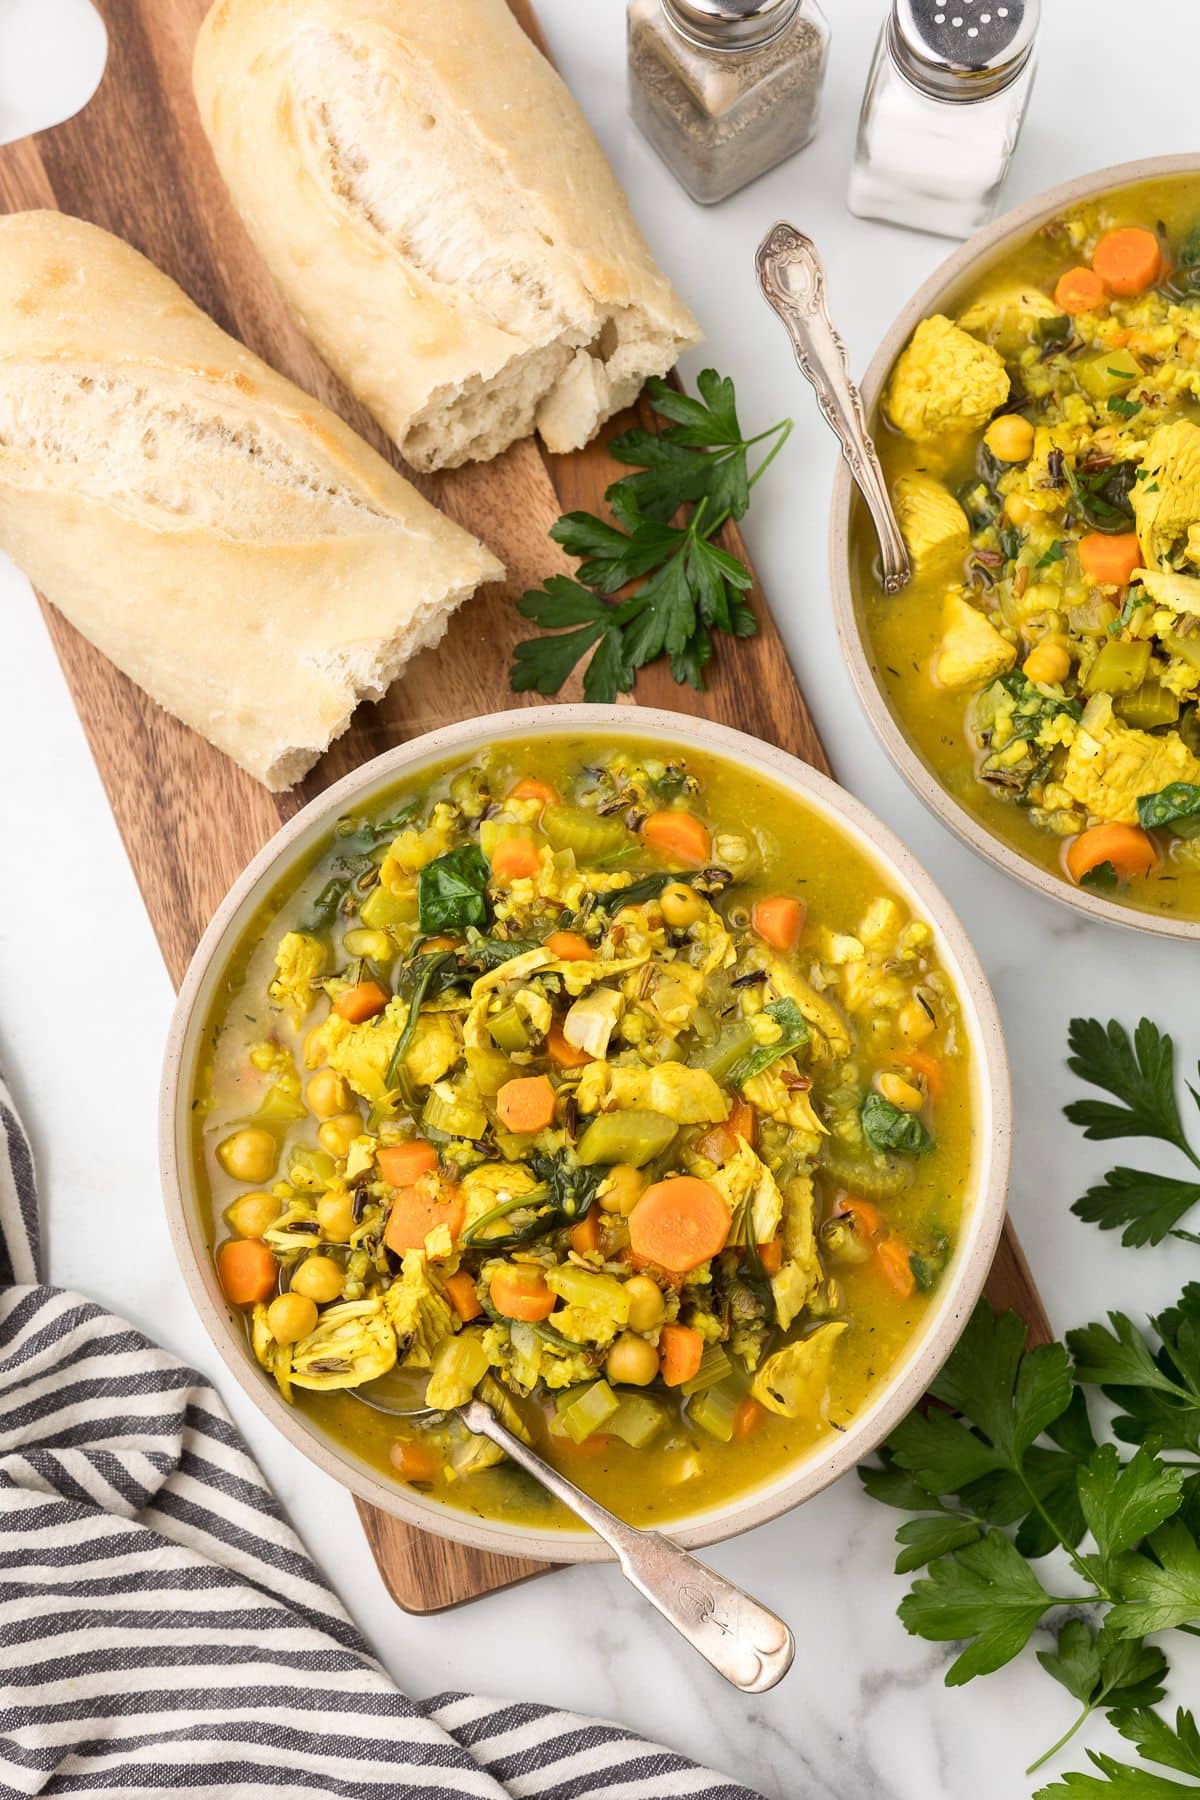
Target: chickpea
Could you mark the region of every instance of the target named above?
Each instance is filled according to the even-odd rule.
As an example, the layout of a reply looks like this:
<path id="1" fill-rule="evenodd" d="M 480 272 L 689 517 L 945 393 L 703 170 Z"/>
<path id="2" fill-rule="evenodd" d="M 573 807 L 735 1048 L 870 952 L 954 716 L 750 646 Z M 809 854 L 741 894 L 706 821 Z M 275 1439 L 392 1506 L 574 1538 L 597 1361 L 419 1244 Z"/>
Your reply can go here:
<path id="1" fill-rule="evenodd" d="M 898 1027 L 903 1038 L 908 1042 L 914 1044 L 921 1042 L 935 1031 L 936 1025 L 919 1001 L 911 1000 L 900 1009 L 897 1020 Z"/>
<path id="2" fill-rule="evenodd" d="M 993 420 L 984 435 L 984 443 L 993 456 L 1004 463 L 1014 463 L 1026 461 L 1032 453 L 1034 445 L 1034 428 L 1030 421 L 1016 413 L 1010 413 Z"/>
<path id="3" fill-rule="evenodd" d="M 611 1382 L 628 1385 L 645 1386 L 655 1379 L 659 1365 L 658 1353 L 648 1341 L 627 1330 L 615 1340 L 608 1353 L 605 1366 L 607 1377 Z"/>
<path id="4" fill-rule="evenodd" d="M 303 1063 L 306 1068 L 313 1069 L 319 1068 L 326 1058 L 325 1029 L 326 1020 L 309 1028 L 304 1037 L 302 1048 Z"/>
<path id="5" fill-rule="evenodd" d="M 348 1243 L 355 1227 L 353 1196 L 347 1192 L 334 1191 L 323 1195 L 318 1202 L 316 1214 L 319 1227 L 326 1238 L 337 1243 Z"/>
<path id="6" fill-rule="evenodd" d="M 682 930 L 697 922 L 704 913 L 704 902 L 691 887 L 682 883 L 672 883 L 663 890 L 660 899 L 660 906 L 665 923 L 673 929 Z"/>
<path id="7" fill-rule="evenodd" d="M 642 1332 L 654 1330 L 662 1321 L 665 1314 L 665 1300 L 657 1284 L 647 1275 L 637 1275 L 625 1282 L 624 1288 L 630 1302 L 628 1323 L 632 1330 Z"/>
<path id="8" fill-rule="evenodd" d="M 924 1107 L 924 1097 L 917 1087 L 898 1074 L 889 1071 L 879 1074 L 877 1084 L 880 1093 L 895 1106 L 907 1112 L 916 1113 Z"/>
<path id="9" fill-rule="evenodd" d="M 279 1158 L 279 1149 L 274 1135 L 267 1129 L 260 1127 L 247 1127 L 235 1132 L 217 1147 L 217 1157 L 225 1171 L 236 1180 L 249 1183 L 266 1181 L 275 1174 Z"/>
<path id="10" fill-rule="evenodd" d="M 1062 682 L 1070 672 L 1071 658 L 1066 647 L 1051 640 L 1043 640 L 1032 648 L 1023 665 L 1023 673 L 1034 683 L 1053 684 Z"/>
<path id="11" fill-rule="evenodd" d="M 290 1345 L 307 1336 L 316 1326 L 318 1314 L 316 1305 L 312 1299 L 289 1291 L 275 1298 L 267 1308 L 267 1325 L 275 1339 L 280 1345 Z"/>
<path id="12" fill-rule="evenodd" d="M 282 1202 L 270 1192 L 253 1191 L 243 1195 L 226 1210 L 225 1217 L 230 1227 L 238 1236 L 246 1238 L 261 1238 L 279 1216 L 282 1209 Z"/>
<path id="13" fill-rule="evenodd" d="M 348 1084 L 344 1078 L 329 1068 L 321 1070 L 310 1079 L 306 1091 L 306 1103 L 317 1118 L 324 1120 L 345 1112 L 352 1106 L 353 1096 Z"/>
<path id="14" fill-rule="evenodd" d="M 353 1140 L 362 1134 L 363 1126 L 361 1116 L 355 1111 L 341 1113 L 325 1121 L 319 1128 L 317 1134 L 319 1144 L 331 1155 L 338 1158 L 346 1158 Z"/>
<path id="15" fill-rule="evenodd" d="M 1004 500 L 1004 512 L 1008 519 L 1019 527 L 1028 524 L 1035 515 L 1035 509 L 1025 497 L 1016 493 L 1009 493 Z"/>
<path id="16" fill-rule="evenodd" d="M 314 1253 L 303 1260 L 294 1271 L 290 1286 L 291 1292 L 322 1305 L 341 1296 L 343 1285 L 343 1273 L 340 1265 L 331 1257 Z"/>
<path id="17" fill-rule="evenodd" d="M 606 1211 L 627 1216 L 632 1212 L 646 1186 L 646 1179 L 640 1170 L 629 1164 L 618 1164 L 613 1167 L 599 1195 L 600 1206 Z"/>

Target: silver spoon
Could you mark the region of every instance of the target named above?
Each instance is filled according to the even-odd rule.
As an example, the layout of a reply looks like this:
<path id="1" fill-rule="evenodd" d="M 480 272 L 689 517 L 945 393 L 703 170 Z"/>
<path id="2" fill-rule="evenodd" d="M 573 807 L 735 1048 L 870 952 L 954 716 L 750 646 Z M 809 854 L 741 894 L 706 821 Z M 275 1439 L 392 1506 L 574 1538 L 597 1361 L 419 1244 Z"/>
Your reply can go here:
<path id="1" fill-rule="evenodd" d="M 813 387 L 822 412 L 839 441 L 844 458 L 872 516 L 880 544 L 883 588 L 888 595 L 898 594 L 911 579 L 911 562 L 894 513 L 874 443 L 868 430 L 861 396 L 849 373 L 844 344 L 833 326 L 826 299 L 825 269 L 812 240 L 785 221 L 779 221 L 759 245 L 755 260 L 761 292 L 788 332 L 800 370 Z"/>
<path id="2" fill-rule="evenodd" d="M 596 1532 L 615 1552 L 623 1574 L 659 1612 L 724 1678 L 746 1693 L 761 1693 L 775 1686 L 788 1671 L 795 1653 L 794 1639 L 786 1624 L 762 1605 L 691 1556 L 663 1534 L 628 1525 L 570 1481 L 507 1429 L 485 1402 L 475 1399 L 455 1410 L 472 1432 L 491 1440 Z M 408 1419 L 435 1416 L 432 1408 L 420 1407 L 405 1411 L 384 1404 L 359 1389 L 355 1397 L 383 1412 Z"/>

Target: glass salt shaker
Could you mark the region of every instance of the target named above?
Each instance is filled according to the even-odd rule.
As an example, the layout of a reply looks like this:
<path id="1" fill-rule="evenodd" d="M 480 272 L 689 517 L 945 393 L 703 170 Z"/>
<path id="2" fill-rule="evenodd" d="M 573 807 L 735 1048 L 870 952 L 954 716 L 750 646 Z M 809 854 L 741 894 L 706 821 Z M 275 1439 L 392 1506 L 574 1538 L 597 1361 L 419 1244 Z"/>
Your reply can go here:
<path id="1" fill-rule="evenodd" d="M 1017 141 L 1033 85 L 1040 0 L 895 0 L 883 26 L 864 96 L 848 200 L 852 213 L 950 237 L 966 237 L 990 219 Z"/>
<path id="2" fill-rule="evenodd" d="M 635 122 L 693 199 L 707 205 L 725 198 L 808 144 L 815 131 L 829 47 L 829 28 L 816 0 L 629 0 L 628 31 L 630 109 Z"/>

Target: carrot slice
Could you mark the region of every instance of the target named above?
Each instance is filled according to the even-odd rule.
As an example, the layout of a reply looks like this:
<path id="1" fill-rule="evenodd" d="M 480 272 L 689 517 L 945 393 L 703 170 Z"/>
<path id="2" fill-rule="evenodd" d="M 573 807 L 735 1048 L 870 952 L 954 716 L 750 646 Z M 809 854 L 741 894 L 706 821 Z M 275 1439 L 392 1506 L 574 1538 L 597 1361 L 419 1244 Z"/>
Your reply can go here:
<path id="1" fill-rule="evenodd" d="M 513 1267 L 499 1270 L 490 1278 L 489 1291 L 493 1306 L 503 1316 L 524 1322 L 538 1322 L 548 1317 L 555 1305 L 555 1297 L 548 1288 L 541 1273 L 530 1268 Z"/>
<path id="2" fill-rule="evenodd" d="M 508 798 L 519 800 L 539 800 L 543 805 L 556 804 L 560 798 L 557 790 L 550 784 L 534 777 L 522 777 L 509 792 Z"/>
<path id="3" fill-rule="evenodd" d="M 709 832 L 701 820 L 684 811 L 674 809 L 652 813 L 641 826 L 641 837 L 650 847 L 666 858 L 693 867 L 702 867 L 711 855 L 711 842 Z"/>
<path id="4" fill-rule="evenodd" d="M 545 947 L 559 960 L 595 960 L 595 953 L 591 945 L 581 934 L 569 931 L 555 931 L 545 941 Z"/>
<path id="5" fill-rule="evenodd" d="M 1140 294 L 1158 279 L 1162 271 L 1162 257 L 1158 239 L 1154 232 L 1142 227 L 1132 226 L 1115 229 L 1105 234 L 1098 241 L 1092 256 L 1092 268 L 1111 292 L 1124 297 Z"/>
<path id="6" fill-rule="evenodd" d="M 730 1210 L 721 1193 L 710 1183 L 693 1176 L 683 1176 L 653 1184 L 645 1190 L 629 1217 L 630 1243 L 635 1254 L 672 1273 L 684 1273 L 700 1266 L 725 1247 L 731 1224 Z"/>
<path id="7" fill-rule="evenodd" d="M 915 1291 L 915 1278 L 911 1269 L 909 1247 L 900 1238 L 890 1238 L 877 1245 L 875 1256 L 887 1281 L 900 1297 L 907 1298 Z"/>
<path id="8" fill-rule="evenodd" d="M 461 943 L 461 939 L 455 935 L 447 934 L 440 934 L 423 939 L 420 946 L 422 954 L 427 954 L 454 949 Z"/>
<path id="9" fill-rule="evenodd" d="M 550 1057 L 557 1067 L 564 1069 L 580 1068 L 594 1060 L 588 1053 L 570 1044 L 565 1038 L 561 1022 L 554 1020 L 547 1037 L 547 1049 Z"/>
<path id="10" fill-rule="evenodd" d="M 507 1082 L 499 1089 L 496 1099 L 497 1113 L 501 1123 L 508 1130 L 518 1133 L 533 1133 L 545 1129 L 553 1122 L 555 1109 L 555 1090 L 546 1075 L 513 1079 Z"/>
<path id="11" fill-rule="evenodd" d="M 376 1159 L 381 1175 L 386 1182 L 395 1187 L 406 1187 L 414 1185 L 419 1177 L 436 1170 L 439 1155 L 433 1145 L 424 1140 L 415 1139 L 407 1142 L 389 1145 L 378 1149 Z"/>
<path id="12" fill-rule="evenodd" d="M 532 877 L 538 871 L 540 860 L 538 848 L 530 839 L 515 837 L 502 839 L 495 845 L 491 855 L 491 871 L 497 881 L 510 884 L 518 880 Z"/>
<path id="13" fill-rule="evenodd" d="M 466 1210 L 464 1198 L 458 1188 L 427 1175 L 412 1186 L 399 1189 L 394 1197 L 384 1236 L 385 1246 L 397 1254 L 423 1248 L 427 1234 L 443 1224 L 449 1228 L 451 1242 L 455 1241 L 462 1229 Z"/>
<path id="14" fill-rule="evenodd" d="M 786 895 L 771 895 L 756 901 L 751 908 L 751 923 L 754 930 L 766 943 L 783 952 L 795 948 L 804 925 L 805 909 L 796 898 Z"/>
<path id="15" fill-rule="evenodd" d="M 783 1242 L 779 1235 L 771 1240 L 757 1246 L 758 1258 L 764 1272 L 769 1276 L 778 1274 L 783 1262 Z"/>
<path id="16" fill-rule="evenodd" d="M 579 1224 L 572 1228 L 570 1235 L 571 1246 L 579 1255 L 588 1255 L 598 1251 L 600 1246 L 600 1237 L 598 1211 L 594 1206 Z"/>
<path id="17" fill-rule="evenodd" d="M 752 1104 L 740 1099 L 732 1104 L 728 1119 L 722 1124 L 715 1126 L 701 1137 L 696 1146 L 700 1153 L 723 1165 L 737 1155 L 743 1140 L 753 1148 L 756 1136 L 756 1114 Z"/>
<path id="18" fill-rule="evenodd" d="M 1089 828 L 1073 839 L 1066 853 L 1067 868 L 1072 879 L 1079 885 L 1085 875 L 1107 862 L 1111 865 L 1119 881 L 1128 882 L 1148 875 L 1158 863 L 1158 855 L 1152 840 L 1140 827 L 1122 823 L 1106 823 Z"/>
<path id="19" fill-rule="evenodd" d="M 246 1306 L 267 1300 L 277 1291 L 278 1272 L 274 1257 L 269 1247 L 261 1238 L 247 1238 L 227 1241 L 220 1246 L 216 1256 L 217 1270 L 221 1286 L 227 1300 L 234 1306 Z"/>
<path id="20" fill-rule="evenodd" d="M 446 1293 L 458 1317 L 466 1324 L 482 1314 L 482 1307 L 479 1301 L 473 1276 L 467 1270 L 461 1270 L 445 1279 Z"/>
<path id="21" fill-rule="evenodd" d="M 432 1451 L 410 1439 L 396 1439 L 389 1449 L 389 1460 L 394 1471 L 404 1480 L 410 1482 L 431 1482 L 437 1477 L 438 1465 Z"/>
<path id="22" fill-rule="evenodd" d="M 882 1214 L 870 1203 L 854 1195 L 842 1194 L 835 1205 L 835 1215 L 850 1216 L 859 1234 L 869 1240 L 879 1241 L 886 1237 L 888 1228 Z"/>
<path id="23" fill-rule="evenodd" d="M 1065 272 L 1058 280 L 1054 294 L 1055 303 L 1063 313 L 1072 315 L 1095 310 L 1103 304 L 1107 296 L 1104 283 L 1098 274 L 1083 266 L 1079 266 Z"/>
<path id="24" fill-rule="evenodd" d="M 1097 583 L 1120 586 L 1128 583 L 1134 571 L 1142 565 L 1142 555 L 1137 533 L 1106 534 L 1101 532 L 1089 532 L 1079 539 L 1078 548 L 1081 570 L 1087 578 Z"/>
<path id="25" fill-rule="evenodd" d="M 745 1438 L 755 1429 L 765 1410 L 748 1394 L 739 1404 L 734 1414 L 734 1435 L 739 1438 Z"/>
<path id="26" fill-rule="evenodd" d="M 342 1018 L 351 1023 L 361 1023 L 381 1013 L 387 1006 L 392 995 L 376 981 L 365 981 L 356 984 L 342 991 L 333 1003 L 333 1010 Z"/>
<path id="27" fill-rule="evenodd" d="M 693 1328 L 675 1323 L 662 1325 L 659 1340 L 660 1372 L 666 1386 L 676 1387 L 693 1378 L 699 1369 L 704 1343 L 701 1334 Z"/>

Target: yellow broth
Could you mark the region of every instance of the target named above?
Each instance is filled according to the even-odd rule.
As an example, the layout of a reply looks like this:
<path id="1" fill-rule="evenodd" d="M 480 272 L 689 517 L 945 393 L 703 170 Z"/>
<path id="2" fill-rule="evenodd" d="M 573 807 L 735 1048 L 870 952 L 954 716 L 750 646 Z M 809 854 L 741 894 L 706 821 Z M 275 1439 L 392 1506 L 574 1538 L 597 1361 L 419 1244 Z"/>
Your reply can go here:
<path id="1" fill-rule="evenodd" d="M 1067 644 L 1075 665 L 1065 681 L 1046 690 L 1088 704 L 1088 672 L 1097 642 L 1130 643 L 1148 627 L 1120 623 L 1132 595 L 1136 618 L 1140 587 L 1088 582 L 1079 559 L 1079 542 L 1089 522 L 1053 509 L 1016 524 L 1003 509 L 995 526 L 973 532 L 967 559 L 918 569 L 909 587 L 895 598 L 882 594 L 871 522 L 856 496 L 851 531 L 851 568 L 858 614 L 872 665 L 894 717 L 932 775 L 974 820 L 1040 867 L 1070 881 L 1066 858 L 1077 831 L 1124 813 L 1079 805 L 1074 816 L 990 781 L 977 708 L 985 680 L 966 690 L 944 686 L 935 673 L 947 594 L 966 580 L 968 597 L 1017 645 L 1016 671 L 1041 636 Z M 1095 447 L 1136 459 L 1152 426 L 1200 418 L 1192 389 L 1190 320 L 1200 331 L 1200 299 L 1155 289 L 1136 297 L 1111 296 L 1095 314 L 1073 320 L 1075 334 L 1064 353 L 1046 357 L 1030 329 L 972 327 L 982 342 L 998 341 L 1012 380 L 1042 382 L 1037 370 L 1049 371 L 1048 389 L 1016 411 L 1036 428 L 1060 428 L 1071 417 L 1079 462 Z M 943 301 L 941 312 L 958 321 L 1006 284 L 1027 285 L 1051 300 L 1063 271 L 1085 262 L 1097 238 L 1119 226 L 1136 225 L 1160 231 L 1174 257 L 1200 215 L 1200 183 L 1192 176 L 1133 186 L 1073 209 L 1000 258 L 994 258 Z M 882 408 L 875 425 L 888 486 L 925 474 L 959 497 L 984 474 L 997 482 L 996 499 L 1015 494 L 1018 513 L 1029 490 L 1021 464 L 986 466 L 980 428 L 917 441 L 891 426 Z M 1158 859 L 1151 873 L 1098 890 L 1130 908 L 1200 918 L 1200 861 L 1190 840 L 1165 829 L 1150 833 Z M 1153 345 L 1153 333 L 1138 321 L 1155 322 L 1159 349 L 1136 357 L 1146 379 L 1123 388 L 1111 413 L 1106 397 L 1088 399 L 1080 370 L 1088 362 L 1113 360 L 1103 345 L 1130 332 L 1137 344 Z M 1029 584 L 1062 583 L 1058 607 L 1026 619 L 1012 594 L 1013 576 Z M 1001 526 L 1022 542 L 1015 561 L 1003 562 L 993 591 L 971 560 L 975 547 L 996 554 Z M 1200 745 L 1191 690 L 1186 690 L 1180 722 L 1149 727 L 1151 736 L 1166 737 L 1183 727 L 1191 750 Z M 1109 607 L 1090 640 L 1072 624 L 1080 603 Z M 1156 640 L 1150 673 L 1176 671 Z M 1164 348 L 1170 318 L 1176 347 Z M 1048 778 L 1061 777 L 1061 751 Z"/>
<path id="2" fill-rule="evenodd" d="M 846 1323 L 829 1362 L 827 1387 L 793 1418 L 756 1403 L 729 1442 L 709 1434 L 691 1416 L 696 1403 L 656 1380 L 632 1391 L 648 1394 L 666 1421 L 654 1442 L 639 1449 L 600 1429 L 577 1444 L 556 1429 L 558 1391 L 509 1394 L 533 1442 L 550 1461 L 615 1511 L 635 1523 L 659 1523 L 719 1505 L 776 1477 L 855 1416 L 903 1356 L 937 1291 L 960 1228 L 972 1151 L 969 1060 L 956 997 L 927 940 L 900 949 L 921 928 L 869 859 L 807 804 L 722 759 L 649 742 L 566 737 L 501 745 L 486 757 L 486 781 L 500 814 L 523 811 L 503 799 L 524 776 L 551 783 L 561 796 L 597 792 L 591 771 L 618 761 L 645 799 L 629 816 L 641 819 L 654 796 L 643 783 L 644 770 L 669 769 L 668 785 L 686 775 L 685 807 L 708 827 L 715 866 L 724 848 L 740 837 L 749 868 L 710 896 L 717 934 L 728 927 L 739 948 L 733 970 L 768 955 L 746 917 L 764 895 L 794 896 L 807 909 L 795 949 L 770 955 L 822 985 L 851 1037 L 849 1052 L 813 1072 L 814 1107 L 835 1124 L 819 1160 L 796 1159 L 811 1137 L 758 1117 L 756 1147 L 777 1169 L 812 1173 L 812 1225 L 851 1218 L 854 1261 L 834 1260 L 820 1239 L 809 1302 L 785 1331 L 763 1324 L 758 1367 L 777 1348 L 809 1338 L 832 1320 Z M 326 994 L 314 988 L 312 1013 L 297 1022 L 267 997 L 281 937 L 310 920 L 347 840 L 331 839 L 278 882 L 232 957 L 206 1027 L 194 1119 L 194 1167 L 214 1250 L 230 1240 L 229 1209 L 249 1192 L 275 1192 L 290 1204 L 289 1158 L 296 1146 L 314 1147 L 313 1116 L 267 1120 L 280 1152 L 278 1168 L 267 1181 L 234 1180 L 217 1153 L 236 1131 L 258 1125 L 270 1079 L 249 1057 L 264 1042 L 303 1062 L 306 1036 L 329 1010 Z M 570 1527 L 574 1520 L 510 1463 L 456 1476 L 448 1457 L 413 1484 L 445 1504 L 484 1517 L 544 1527 Z M 371 1409 L 348 1388 L 314 1391 L 294 1386 L 292 1401 L 327 1435 L 393 1480 L 396 1440 L 420 1441 L 421 1431 Z M 916 1085 L 918 1113 L 933 1141 L 924 1154 L 877 1153 L 862 1143 L 858 1106 L 882 1076 L 900 1074 Z M 446 765 L 373 798 L 365 817 L 388 820 L 419 799 L 421 820 L 475 762 Z M 647 1172 L 653 1177 L 688 1170 L 721 1181 L 724 1166 L 705 1159 L 706 1125 L 687 1124 Z M 863 1231 L 845 1180 L 847 1155 L 874 1182 L 878 1235 Z M 674 866 L 634 834 L 610 871 L 633 879 Z M 627 1220 L 603 1211 L 607 1266 L 628 1273 Z M 332 985 L 348 957 L 338 944 L 347 922 L 340 917 L 322 932 Z M 418 1118 L 401 1110 L 370 1121 L 379 1134 L 425 1135 Z M 890 926 L 855 965 L 855 933 L 873 911 Z M 740 1405 L 756 1375 L 735 1358 L 723 1385 Z M 327 1252 L 348 1269 L 347 1246 L 306 1243 L 298 1261 Z M 415 927 L 397 926 L 397 968 L 414 940 Z M 416 1370 L 407 1389 L 418 1404 L 428 1372 Z M 661 927 L 660 902 L 651 899 L 641 914 Z M 285 1251 L 280 1258 L 284 1284 L 298 1265 Z M 560 1071 L 559 1115 L 572 1075 Z M 675 953 L 687 953 L 688 935 L 675 932 Z M 514 829 L 537 831 L 527 810 Z M 675 1293 L 693 1293 L 688 1279 L 676 1277 Z M 442 1162 L 462 1149 L 442 1141 Z M 535 1046 L 530 1070 L 547 1066 Z M 690 1055 L 704 1046 L 684 1032 Z M 547 1137 L 562 1153 L 558 1125 Z M 371 965 L 389 983 L 397 973 Z"/>

